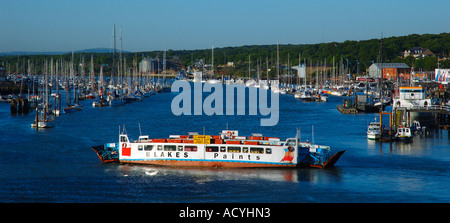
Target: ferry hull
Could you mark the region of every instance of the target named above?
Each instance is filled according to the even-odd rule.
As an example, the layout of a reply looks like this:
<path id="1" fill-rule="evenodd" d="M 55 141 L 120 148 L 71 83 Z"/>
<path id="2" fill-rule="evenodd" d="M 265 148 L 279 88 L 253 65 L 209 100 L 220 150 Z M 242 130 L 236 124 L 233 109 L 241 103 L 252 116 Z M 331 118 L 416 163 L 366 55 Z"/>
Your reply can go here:
<path id="1" fill-rule="evenodd" d="M 333 167 L 334 165 L 339 159 L 343 154 L 346 151 L 344 150 L 338 152 L 322 163 L 318 164 L 311 163 L 309 162 L 296 164 L 294 163 L 278 163 L 256 162 L 247 162 L 230 160 L 220 161 L 210 161 L 206 160 L 202 161 L 192 160 L 169 160 L 165 159 L 147 160 L 120 160 L 120 163 L 127 164 L 138 164 L 149 165 L 164 166 L 187 167 L 196 167 L 219 168 L 288 168 L 303 167 L 322 168 L 326 168 Z M 115 162 L 119 160 L 114 160 L 111 162 Z"/>
<path id="2" fill-rule="evenodd" d="M 120 160 L 120 163 L 129 164 L 141 164 L 150 165 L 165 166 L 188 167 L 197 167 L 220 168 L 260 168 L 264 167 L 268 168 L 281 167 L 285 168 L 288 167 L 298 167 L 294 164 L 282 163 L 277 164 L 273 163 L 258 163 L 248 162 L 226 161 L 200 161 L 178 160 L 140 160 L 136 161 L 128 160 Z"/>

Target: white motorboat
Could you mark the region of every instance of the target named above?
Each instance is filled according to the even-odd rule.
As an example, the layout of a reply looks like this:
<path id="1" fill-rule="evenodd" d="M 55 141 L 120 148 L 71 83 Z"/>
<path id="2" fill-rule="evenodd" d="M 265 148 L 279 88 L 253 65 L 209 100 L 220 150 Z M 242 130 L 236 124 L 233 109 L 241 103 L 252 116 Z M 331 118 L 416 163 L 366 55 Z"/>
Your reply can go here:
<path id="1" fill-rule="evenodd" d="M 411 134 L 411 129 L 409 127 L 405 127 L 401 126 L 397 128 L 397 132 L 395 136 L 395 139 L 399 141 L 406 142 L 411 142 L 413 137 L 412 132 Z"/>
<path id="2" fill-rule="evenodd" d="M 367 138 L 371 140 L 377 140 L 381 137 L 381 133 L 380 122 L 375 121 L 370 123 L 368 127 L 367 134 Z"/>

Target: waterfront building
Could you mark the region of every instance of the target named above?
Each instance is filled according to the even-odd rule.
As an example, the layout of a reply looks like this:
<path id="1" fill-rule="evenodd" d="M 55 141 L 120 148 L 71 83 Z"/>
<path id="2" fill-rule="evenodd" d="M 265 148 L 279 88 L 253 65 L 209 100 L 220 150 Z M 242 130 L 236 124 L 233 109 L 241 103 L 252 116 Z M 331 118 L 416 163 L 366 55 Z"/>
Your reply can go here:
<path id="1" fill-rule="evenodd" d="M 404 63 L 373 63 L 369 68 L 369 77 L 376 78 L 380 78 L 382 73 L 382 75 L 384 79 L 393 80 L 397 80 L 397 77 L 402 77 L 405 79 L 409 79 L 410 77 L 410 67 Z"/>
<path id="2" fill-rule="evenodd" d="M 162 65 L 160 66 L 158 66 L 158 60 L 150 57 L 145 57 L 147 58 L 143 58 L 141 62 L 139 64 L 139 69 L 141 73 L 156 73 L 160 68 L 161 67 L 162 69 Z"/>

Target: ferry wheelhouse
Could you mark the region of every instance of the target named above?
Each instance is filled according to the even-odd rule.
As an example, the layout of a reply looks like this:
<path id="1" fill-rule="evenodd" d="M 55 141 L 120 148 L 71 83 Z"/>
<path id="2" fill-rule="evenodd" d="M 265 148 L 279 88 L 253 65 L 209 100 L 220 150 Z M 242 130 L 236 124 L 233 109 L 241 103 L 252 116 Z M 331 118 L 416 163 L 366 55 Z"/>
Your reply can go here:
<path id="1" fill-rule="evenodd" d="M 332 154 L 330 146 L 318 145 L 299 141 L 298 137 L 292 138 L 287 138 L 284 142 L 277 137 L 264 137 L 260 134 L 254 134 L 248 137 L 238 135 L 238 131 L 234 130 L 224 130 L 218 135 L 198 135 L 198 133 L 190 133 L 187 135 L 170 135 L 169 138 L 159 139 L 150 139 L 149 136 L 140 136 L 138 140 L 131 141 L 127 134 L 119 134 L 119 142 L 91 147 L 98 155 L 102 162 L 116 162 L 134 164 L 144 164 L 168 166 L 211 167 L 246 168 L 265 167 L 300 167 L 304 166 L 322 168 L 334 166 L 345 150 Z"/>

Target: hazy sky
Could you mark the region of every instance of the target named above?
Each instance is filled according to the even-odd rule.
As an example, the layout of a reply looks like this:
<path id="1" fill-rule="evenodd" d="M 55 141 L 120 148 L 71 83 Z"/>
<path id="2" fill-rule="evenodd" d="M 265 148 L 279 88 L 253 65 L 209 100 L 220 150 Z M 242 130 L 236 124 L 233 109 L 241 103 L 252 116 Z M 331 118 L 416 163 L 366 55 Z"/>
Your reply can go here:
<path id="1" fill-rule="evenodd" d="M 123 50 L 132 51 L 163 50 L 166 39 L 168 49 L 209 49 L 213 45 L 217 47 L 250 45 L 275 44 L 277 40 L 282 44 L 308 44 L 313 43 L 380 38 L 382 31 L 385 37 L 416 34 L 450 32 L 449 14 L 450 0 L 428 0 L 424 1 L 412 0 L 339 0 L 335 1 L 315 0 L 304 1 L 298 0 L 259 0 L 255 1 L 243 0 L 89 0 L 0 0 L 0 52 L 21 51 L 66 51 L 113 46 L 113 27 L 116 23 L 116 32 L 119 36 L 119 27 L 122 27 Z"/>

